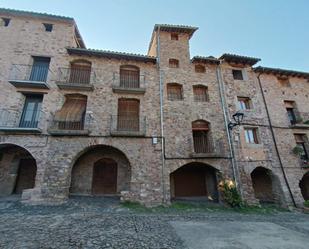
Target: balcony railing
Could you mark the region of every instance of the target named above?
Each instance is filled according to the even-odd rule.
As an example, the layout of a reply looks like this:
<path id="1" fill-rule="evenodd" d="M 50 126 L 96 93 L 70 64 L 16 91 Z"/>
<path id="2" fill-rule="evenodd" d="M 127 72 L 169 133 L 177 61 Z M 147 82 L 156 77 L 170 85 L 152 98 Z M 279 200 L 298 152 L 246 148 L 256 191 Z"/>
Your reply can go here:
<path id="1" fill-rule="evenodd" d="M 145 76 L 143 75 L 132 73 L 120 73 L 114 72 L 113 77 L 113 91 L 116 92 L 126 92 L 131 93 L 129 92 L 136 93 L 144 93 L 145 91 Z"/>
<path id="2" fill-rule="evenodd" d="M 194 148 L 194 152 L 197 153 L 209 153 L 213 152 L 213 148 L 212 143 L 210 143 L 208 138 L 201 136 L 197 136 L 193 137 Z"/>
<path id="3" fill-rule="evenodd" d="M 49 68 L 47 66 L 31 65 L 13 64 L 11 68 L 10 74 L 9 77 L 9 82 L 15 86 L 16 87 L 24 87 L 43 88 L 47 89 L 49 88 L 46 82 L 47 82 L 48 73 L 50 72 Z"/>
<path id="4" fill-rule="evenodd" d="M 126 116 L 112 115 L 111 118 L 111 134 L 115 136 L 145 136 L 146 132 L 146 117 L 130 117 Z"/>
<path id="5" fill-rule="evenodd" d="M 295 118 L 290 118 L 288 114 L 287 116 L 287 120 L 288 118 L 290 124 L 295 127 L 298 128 L 296 127 L 304 128 L 308 128 L 309 126 L 309 113 L 307 112 L 296 112 L 295 114 Z"/>
<path id="6" fill-rule="evenodd" d="M 44 113 L 42 111 L 38 111 L 34 113 L 30 111 L 25 111 L 27 112 L 22 113 L 22 111 L 11 109 L 1 109 L 0 112 L 0 131 L 9 132 L 32 132 L 37 133 L 41 132 L 43 126 L 42 125 L 42 121 Z"/>
<path id="7" fill-rule="evenodd" d="M 78 121 L 60 120 L 59 120 L 53 116 L 48 132 L 53 135 L 88 135 L 89 133 L 88 127 L 87 123 L 88 123 L 86 118 L 82 118 L 82 119 Z"/>
<path id="8" fill-rule="evenodd" d="M 210 157 L 217 156 L 225 156 L 226 152 L 225 150 L 223 141 L 219 140 L 213 142 L 209 137 L 208 140 L 207 140 L 200 137 L 194 137 L 193 140 L 193 150 L 194 150 L 192 154 L 193 157 L 203 157 L 212 156 Z"/>
<path id="9" fill-rule="evenodd" d="M 93 85 L 96 81 L 96 74 L 94 70 L 86 68 L 60 68 L 59 67 L 57 84 L 59 88 L 79 88 L 82 90 L 89 90 L 93 89 Z"/>

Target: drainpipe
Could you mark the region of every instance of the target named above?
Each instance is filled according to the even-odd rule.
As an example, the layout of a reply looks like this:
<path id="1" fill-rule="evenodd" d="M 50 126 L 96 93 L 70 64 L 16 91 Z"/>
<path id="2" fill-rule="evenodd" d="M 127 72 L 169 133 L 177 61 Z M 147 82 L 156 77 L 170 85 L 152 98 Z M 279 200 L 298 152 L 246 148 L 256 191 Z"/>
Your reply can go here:
<path id="1" fill-rule="evenodd" d="M 265 108 L 270 129 L 275 148 L 278 158 L 281 170 L 283 174 L 284 179 L 288 189 L 290 196 L 294 206 L 295 207 L 297 208 L 297 206 L 293 195 L 287 178 L 282 162 L 279 152 L 279 151 L 272 124 L 270 117 L 269 111 L 267 105 L 261 82 L 260 77 L 262 73 L 259 73 L 257 77 L 259 85 L 259 86 L 262 96 L 263 101 Z"/>
<path id="2" fill-rule="evenodd" d="M 162 196 L 163 194 L 162 201 L 164 203 L 166 203 L 166 193 L 164 177 L 165 177 L 164 171 L 165 167 L 165 159 L 164 154 L 165 156 L 164 136 L 164 128 L 163 109 L 163 71 L 161 70 L 160 63 L 161 62 L 160 57 L 160 26 L 158 27 L 157 36 L 157 66 L 159 73 L 159 82 L 160 102 L 160 125 L 161 135 L 160 133 L 161 139 L 161 157 L 162 163 L 161 172 L 161 176 Z"/>
<path id="3" fill-rule="evenodd" d="M 227 106 L 225 100 L 223 79 L 222 78 L 222 74 L 220 65 L 222 62 L 220 59 L 220 64 L 216 66 L 216 71 L 218 82 L 220 96 L 221 104 L 223 110 L 224 122 L 227 136 L 228 140 L 230 154 L 232 166 L 233 176 L 237 188 L 240 192 L 240 193 L 242 197 L 242 190 L 238 173 L 237 168 L 237 164 L 235 159 L 235 155 L 234 148 L 232 142 L 232 137 L 231 132 L 228 126 L 229 121 L 227 111 Z"/>

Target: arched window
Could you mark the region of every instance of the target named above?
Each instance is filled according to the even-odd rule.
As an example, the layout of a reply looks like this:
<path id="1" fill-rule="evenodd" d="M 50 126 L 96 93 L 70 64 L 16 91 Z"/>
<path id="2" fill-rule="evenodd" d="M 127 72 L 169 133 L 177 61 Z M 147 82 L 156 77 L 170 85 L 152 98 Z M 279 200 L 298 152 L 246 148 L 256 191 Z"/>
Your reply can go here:
<path id="1" fill-rule="evenodd" d="M 140 86 L 140 71 L 138 67 L 131 65 L 124 65 L 120 67 L 120 87 L 127 88 L 139 88 Z"/>
<path id="2" fill-rule="evenodd" d="M 200 73 L 205 73 L 206 71 L 206 69 L 204 65 L 198 64 L 196 65 L 195 66 L 195 72 Z"/>
<path id="3" fill-rule="evenodd" d="M 197 153 L 207 153 L 211 152 L 211 148 L 209 140 L 209 123 L 206 121 L 202 120 L 198 120 L 193 122 L 192 123 L 192 130 L 194 146 L 194 152 Z"/>
<path id="4" fill-rule="evenodd" d="M 208 96 L 208 88 L 206 86 L 200 85 L 195 85 L 194 87 L 193 85 L 194 101 L 199 102 L 204 102 L 209 101 Z"/>
<path id="5" fill-rule="evenodd" d="M 168 100 L 174 101 L 177 100 L 183 100 L 183 92 L 182 85 L 177 83 L 168 83 L 167 86 L 167 94 Z"/>
<path id="6" fill-rule="evenodd" d="M 70 83 L 83 84 L 88 84 L 90 83 L 91 69 L 91 62 L 90 62 L 86 60 L 77 60 L 72 62 L 71 61 L 70 73 L 70 77 L 69 81 Z"/>
<path id="7" fill-rule="evenodd" d="M 169 59 L 169 67 L 172 68 L 179 68 L 179 60 L 175 59 Z"/>

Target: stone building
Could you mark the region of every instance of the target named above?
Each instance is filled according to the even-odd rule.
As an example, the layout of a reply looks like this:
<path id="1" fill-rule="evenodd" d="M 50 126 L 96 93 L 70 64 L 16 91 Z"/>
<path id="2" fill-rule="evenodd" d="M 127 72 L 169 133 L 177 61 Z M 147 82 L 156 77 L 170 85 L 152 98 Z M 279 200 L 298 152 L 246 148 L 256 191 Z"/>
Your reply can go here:
<path id="1" fill-rule="evenodd" d="M 73 18 L 0 8 L 0 82 L 2 89 L 0 96 L 0 195 L 21 194 L 22 201 L 30 204 L 43 203 L 54 204 L 61 203 L 72 195 L 117 195 L 123 200 L 138 201 L 148 205 L 167 203 L 175 199 L 203 199 L 207 201 L 222 201 L 217 186 L 220 179 L 234 179 L 244 198 L 248 203 L 269 202 L 301 206 L 309 194 L 308 153 L 308 93 L 308 73 L 260 67 L 253 67 L 260 59 L 224 53 L 220 58 L 198 56 L 190 57 L 189 40 L 198 28 L 188 26 L 168 25 L 155 25 L 153 31 L 147 55 L 142 55 L 91 49 L 86 48 Z M 234 114 L 245 113 L 242 124 L 229 129 Z"/>

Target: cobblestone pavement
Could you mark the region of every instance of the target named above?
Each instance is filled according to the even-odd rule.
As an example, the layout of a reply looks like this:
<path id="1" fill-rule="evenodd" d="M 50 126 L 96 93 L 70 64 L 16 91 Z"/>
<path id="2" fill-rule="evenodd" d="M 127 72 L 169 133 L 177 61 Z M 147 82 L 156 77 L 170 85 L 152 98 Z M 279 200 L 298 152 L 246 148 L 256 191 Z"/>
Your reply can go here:
<path id="1" fill-rule="evenodd" d="M 309 236 L 309 228 L 297 225 L 309 221 L 309 215 L 297 213 L 278 213 L 270 215 L 248 214 L 242 214 L 234 212 L 228 212 L 212 211 L 200 213 L 195 212 L 137 213 L 128 210 L 120 206 L 118 200 L 111 198 L 107 198 L 76 197 L 70 199 L 68 203 L 60 206 L 25 206 L 15 200 L 0 200 L 0 248 L 32 248 L 82 249 L 102 248 L 115 249 L 183 249 L 188 247 L 177 234 L 173 225 L 176 222 L 225 222 L 229 221 L 246 222 L 271 222 L 308 236 Z"/>

